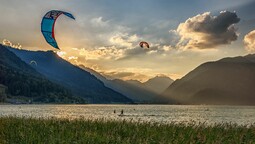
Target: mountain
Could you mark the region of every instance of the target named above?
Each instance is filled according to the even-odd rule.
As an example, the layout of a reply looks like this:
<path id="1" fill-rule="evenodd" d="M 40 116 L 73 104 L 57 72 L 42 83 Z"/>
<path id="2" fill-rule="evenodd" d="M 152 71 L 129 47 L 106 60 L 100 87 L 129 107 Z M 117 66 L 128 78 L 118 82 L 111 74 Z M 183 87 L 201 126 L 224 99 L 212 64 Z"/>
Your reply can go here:
<path id="1" fill-rule="evenodd" d="M 128 97 L 139 103 L 160 103 L 157 101 L 160 101 L 160 97 L 158 97 L 159 95 L 148 90 L 143 87 L 142 85 L 140 86 L 136 84 L 132 83 L 129 81 L 125 81 L 117 79 L 113 80 L 111 80 L 110 83 L 108 82 L 107 86 L 112 87 L 110 88 L 114 89 L 119 92 L 124 94 Z"/>
<path id="2" fill-rule="evenodd" d="M 140 81 L 135 80 L 131 80 L 125 81 L 117 79 L 113 80 L 109 80 L 107 79 L 97 72 L 93 70 L 82 65 L 80 65 L 78 66 L 96 76 L 99 79 L 108 87 L 126 96 L 134 101 L 134 102 L 139 103 L 165 103 L 165 99 L 162 98 L 159 93 L 154 92 L 153 89 L 157 89 L 155 88 L 159 87 L 154 85 L 161 85 L 160 82 L 161 78 L 160 80 L 156 80 L 152 79 L 150 80 L 146 83 L 145 84 L 140 82 Z M 166 85 L 165 87 L 166 81 L 164 77 L 163 79 L 162 86 L 163 88 L 159 88 L 161 92 L 165 90 L 166 89 L 163 90 L 164 87 L 167 88 Z M 168 86 L 172 83 L 170 82 L 167 86 Z M 157 78 L 158 77 L 154 78 L 157 79 Z"/>
<path id="3" fill-rule="evenodd" d="M 11 51 L 13 52 L 24 61 L 28 64 L 32 61 L 36 61 L 36 65 L 32 63 L 33 68 L 46 77 L 50 80 L 64 86 L 72 91 L 74 95 L 76 95 L 84 98 L 90 103 L 132 103 L 132 100 L 109 88 L 105 87 L 103 83 L 93 75 L 86 71 L 76 66 L 75 66 L 59 57 L 58 55 L 51 51 L 43 52 L 45 51 L 31 51 L 14 49 L 10 48 Z"/>
<path id="4" fill-rule="evenodd" d="M 164 91 L 175 81 L 170 78 L 166 76 L 157 76 L 155 77 L 150 79 L 144 83 L 143 84 L 146 88 L 158 94 L 160 94 L 164 92 Z"/>
<path id="5" fill-rule="evenodd" d="M 3 94 L 6 100 L 6 93 L 8 96 L 8 101 L 17 102 L 22 102 L 27 103 L 32 100 L 38 103 L 75 103 L 84 103 L 85 101 L 80 98 L 74 97 L 72 95 L 68 90 L 63 87 L 48 80 L 29 65 L 24 62 L 13 53 L 9 51 L 7 47 L 0 45 L 0 74 L 1 96 L 3 102 Z"/>
<path id="6" fill-rule="evenodd" d="M 201 65 L 189 73 L 181 79 L 174 82 L 162 95 L 170 101 L 175 101 L 175 103 L 188 104 L 213 104 L 236 105 L 255 105 L 255 55 L 249 55 L 243 57 L 225 58 L 215 62 L 209 62 Z"/>
<path id="7" fill-rule="evenodd" d="M 126 80 L 125 82 L 132 85 L 139 87 L 143 87 L 144 86 L 143 83 L 137 80 Z"/>

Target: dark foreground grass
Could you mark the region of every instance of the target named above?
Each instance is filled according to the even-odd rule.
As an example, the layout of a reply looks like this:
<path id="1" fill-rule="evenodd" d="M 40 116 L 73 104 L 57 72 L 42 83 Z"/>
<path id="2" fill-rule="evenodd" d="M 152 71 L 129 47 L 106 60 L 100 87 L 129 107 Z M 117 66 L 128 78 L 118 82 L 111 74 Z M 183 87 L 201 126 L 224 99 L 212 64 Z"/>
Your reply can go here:
<path id="1" fill-rule="evenodd" d="M 188 143 L 228 143 L 233 144 L 238 143 L 255 143 L 255 126 L 250 126 L 250 127 L 225 124 L 212 126 L 196 125 L 174 124 L 168 124 L 168 125 L 133 123 L 122 121 L 124 122 L 118 122 L 98 120 L 99 121 L 79 120 L 68 121 L 70 120 L 47 119 L 49 120 L 26 118 L 19 118 L 9 117 L 7 118 L 0 118 L 0 143 L 3 144 L 72 144 L 80 144 L 89 143 L 93 144 L 102 143 L 129 143 L 133 144 L 138 143 L 179 143 L 183 144 Z"/>

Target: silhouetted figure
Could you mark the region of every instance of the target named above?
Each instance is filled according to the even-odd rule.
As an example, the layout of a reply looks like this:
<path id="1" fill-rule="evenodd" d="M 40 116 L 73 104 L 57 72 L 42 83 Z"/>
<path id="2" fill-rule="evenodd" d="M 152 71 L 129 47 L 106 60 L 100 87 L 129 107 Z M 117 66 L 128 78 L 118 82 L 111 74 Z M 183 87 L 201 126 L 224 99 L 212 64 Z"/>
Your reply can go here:
<path id="1" fill-rule="evenodd" d="M 125 114 L 124 113 L 123 108 L 121 111 L 121 115 Z"/>
<path id="2" fill-rule="evenodd" d="M 116 110 L 114 110 L 114 115 L 116 112 Z"/>

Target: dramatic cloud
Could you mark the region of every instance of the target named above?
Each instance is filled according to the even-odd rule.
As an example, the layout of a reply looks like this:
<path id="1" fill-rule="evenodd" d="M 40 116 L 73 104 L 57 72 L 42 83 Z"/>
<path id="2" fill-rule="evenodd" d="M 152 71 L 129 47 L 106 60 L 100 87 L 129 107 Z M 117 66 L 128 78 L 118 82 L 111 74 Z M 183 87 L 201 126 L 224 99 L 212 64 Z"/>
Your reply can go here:
<path id="1" fill-rule="evenodd" d="M 248 52 L 255 52 L 255 30 L 254 30 L 249 33 L 244 37 L 244 41 L 245 47 Z"/>
<path id="2" fill-rule="evenodd" d="M 214 48 L 220 45 L 229 44 L 234 41 L 236 41 L 238 37 L 237 30 L 234 26 L 234 24 L 238 23 L 240 20 L 236 14 L 231 12 L 226 11 L 222 11 L 218 16 L 213 16 L 208 12 L 201 14 L 198 15 L 187 20 L 179 25 L 176 32 L 179 34 L 180 38 L 181 38 L 179 43 L 178 44 L 179 47 L 186 49 L 203 49 Z"/>
<path id="3" fill-rule="evenodd" d="M 16 45 L 19 41 L 24 49 L 35 50 L 56 50 L 46 43 L 46 42 L 40 31 L 40 27 L 41 19 L 46 12 L 52 9 L 57 9 L 69 11 L 76 17 L 75 21 L 67 19 L 66 17 L 59 17 L 56 27 L 56 38 L 61 50 L 57 54 L 76 65 L 81 64 L 100 72 L 116 78 L 145 80 L 159 74 L 165 74 L 173 78 L 179 78 L 202 63 L 222 58 L 223 57 L 243 54 L 239 50 L 237 45 L 229 46 L 232 50 L 226 49 L 222 50 L 218 49 L 212 49 L 197 53 L 196 51 L 183 51 L 180 47 L 176 47 L 177 43 L 183 48 L 191 48 L 195 47 L 200 49 L 204 48 L 215 47 L 221 44 L 225 44 L 230 43 L 237 38 L 236 30 L 232 26 L 239 20 L 234 13 L 223 12 L 218 16 L 214 17 L 209 13 L 202 14 L 205 10 L 217 11 L 220 9 L 233 9 L 230 7 L 246 4 L 248 0 L 225 0 L 203 1 L 199 0 L 191 1 L 185 1 L 185 6 L 182 1 L 175 2 L 168 0 L 164 0 L 160 2 L 153 0 L 138 0 L 121 1 L 111 0 L 107 1 L 97 0 L 93 1 L 79 0 L 69 1 L 71 0 L 52 1 L 32 0 L 2 0 L 0 5 L 1 19 L 0 28 L 0 39 L 8 38 Z M 254 14 L 248 9 L 245 15 L 239 8 L 235 9 L 242 14 L 242 19 L 252 18 Z M 143 49 L 138 46 L 140 41 L 147 41 L 151 47 L 150 49 Z M 180 5 L 184 7 L 180 14 Z M 185 22 L 188 17 L 193 17 Z M 239 27 L 242 34 L 241 30 L 242 22 Z M 246 30 L 251 27 L 245 26 Z M 168 32 L 171 29 L 176 30 Z M 195 17 L 198 13 L 201 14 Z M 181 27 L 180 23 L 183 22 Z"/>

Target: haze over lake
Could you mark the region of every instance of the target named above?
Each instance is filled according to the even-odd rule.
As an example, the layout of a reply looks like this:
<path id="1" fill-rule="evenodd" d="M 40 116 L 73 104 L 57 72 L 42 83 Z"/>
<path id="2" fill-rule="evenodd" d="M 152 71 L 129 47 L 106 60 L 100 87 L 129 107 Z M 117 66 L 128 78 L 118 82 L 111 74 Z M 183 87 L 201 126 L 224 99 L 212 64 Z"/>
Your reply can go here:
<path id="1" fill-rule="evenodd" d="M 243 107 L 225 106 L 190 106 L 168 105 L 0 105 L 0 117 L 9 116 L 29 117 L 44 118 L 52 118 L 52 117 L 60 119 L 76 119 L 80 118 L 96 120 L 96 119 L 115 120 L 121 120 L 136 121 L 145 122 L 168 123 L 190 123 L 190 122 L 211 124 L 228 123 L 235 123 L 241 125 L 247 125 L 255 123 L 255 107 L 251 107 L 247 106 Z M 124 111 L 124 115 L 120 115 L 122 109 Z M 115 109 L 116 113 L 113 113 Z"/>

